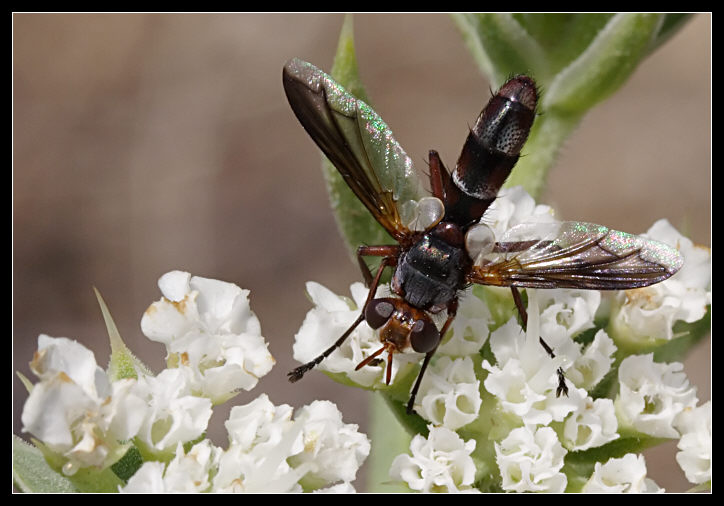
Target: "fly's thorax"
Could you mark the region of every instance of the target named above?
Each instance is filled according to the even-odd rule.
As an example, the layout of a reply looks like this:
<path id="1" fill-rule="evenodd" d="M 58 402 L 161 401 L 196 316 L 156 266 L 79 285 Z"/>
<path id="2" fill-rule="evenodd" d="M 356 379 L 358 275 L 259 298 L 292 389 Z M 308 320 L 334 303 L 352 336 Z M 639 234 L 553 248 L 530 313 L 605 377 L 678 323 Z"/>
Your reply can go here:
<path id="1" fill-rule="evenodd" d="M 470 261 L 464 246 L 464 236 L 458 227 L 453 224 L 449 226 L 444 222 L 429 232 L 421 236 L 419 240 L 401 254 L 392 281 L 392 290 L 404 298 L 406 302 L 415 308 L 437 312 L 447 305 L 465 285 L 465 277 Z M 448 242 L 452 237 L 456 238 L 453 243 Z"/>

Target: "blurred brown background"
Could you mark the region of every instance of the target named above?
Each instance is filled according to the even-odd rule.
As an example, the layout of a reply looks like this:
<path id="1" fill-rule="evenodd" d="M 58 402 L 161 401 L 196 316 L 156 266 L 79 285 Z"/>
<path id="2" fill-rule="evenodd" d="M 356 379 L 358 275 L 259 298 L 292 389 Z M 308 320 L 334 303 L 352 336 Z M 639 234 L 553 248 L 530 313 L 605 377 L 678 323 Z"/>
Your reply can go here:
<path id="1" fill-rule="evenodd" d="M 234 402 L 245 403 L 266 391 L 275 403 L 299 407 L 319 397 L 337 402 L 347 421 L 366 427 L 367 394 L 340 387 L 318 372 L 291 386 L 284 377 L 293 365 L 291 343 L 310 305 L 304 294 L 304 282 L 315 279 L 341 294 L 360 276 L 339 239 L 320 175 L 319 153 L 291 113 L 280 83 L 284 61 L 296 55 L 329 71 L 343 15 L 335 14 L 141 15 L 129 14 L 23 14 L 14 16 L 13 367 L 34 379 L 27 366 L 40 333 L 77 339 L 95 352 L 99 364 L 106 365 L 109 349 L 104 326 L 91 286 L 100 289 L 128 346 L 157 372 L 164 367 L 164 348 L 143 338 L 139 324 L 144 308 L 161 296 L 155 283 L 161 274 L 174 269 L 233 282 L 251 290 L 251 303 L 278 364 L 252 392 L 240 394 Z M 566 145 L 551 175 L 543 202 L 554 205 L 562 218 L 594 222 L 641 234 L 657 219 L 664 216 L 698 243 L 711 246 L 711 15 L 701 14 L 644 62 L 618 93 L 590 113 Z M 454 164 L 468 129 L 489 97 L 487 80 L 480 75 L 451 20 L 445 15 L 377 15 L 356 15 L 355 36 L 362 77 L 375 106 L 420 168 L 429 148 L 436 148 L 449 166 Z M 674 443 L 647 455 L 650 476 L 669 491 L 685 490 L 689 486 L 673 460 Z M 693 352 L 686 369 L 702 400 L 710 398 L 710 353 L 708 343 Z M 227 406 L 215 412 L 210 433 L 217 444 L 224 444 Z M 14 376 L 14 433 L 21 434 L 20 413 L 27 394 Z"/>

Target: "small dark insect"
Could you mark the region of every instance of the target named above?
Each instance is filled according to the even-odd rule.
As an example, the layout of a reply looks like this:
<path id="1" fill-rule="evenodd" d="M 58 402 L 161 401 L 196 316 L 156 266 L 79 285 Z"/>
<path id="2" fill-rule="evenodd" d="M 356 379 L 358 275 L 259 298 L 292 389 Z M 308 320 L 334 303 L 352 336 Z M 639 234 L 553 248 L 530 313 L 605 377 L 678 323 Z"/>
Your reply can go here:
<path id="1" fill-rule="evenodd" d="M 521 74 L 508 80 L 489 101 L 469 133 L 454 171 L 449 174 L 435 150 L 429 152 L 431 196 L 426 196 L 411 161 L 380 117 L 365 103 L 355 98 L 319 68 L 295 58 L 283 68 L 283 85 L 291 107 L 304 128 L 337 169 L 354 193 L 398 244 L 358 247 L 357 255 L 362 274 L 370 290 L 359 317 L 339 339 L 316 358 L 287 374 L 293 383 L 337 349 L 363 320 L 379 331 L 382 347 L 360 363 L 357 368 L 377 362 L 380 354 L 388 352 L 386 382 L 390 384 L 392 355 L 412 350 L 426 354 L 406 408 L 410 414 L 423 374 L 456 314 L 460 290 L 470 283 L 510 287 L 524 326 L 528 318 L 518 288 L 572 288 L 602 290 L 620 290 L 647 286 L 667 279 L 681 268 L 683 260 L 677 250 L 656 241 L 584 222 L 564 222 L 515 225 L 498 239 L 488 225 L 480 222 L 520 156 L 536 114 L 538 91 L 532 78 Z M 390 287 L 397 297 L 374 298 L 384 268 L 394 268 Z M 382 257 L 374 277 L 362 258 L 366 256 Z M 429 315 L 446 310 L 447 318 L 439 330 Z M 568 392 L 563 372 L 559 367 L 557 397 Z M 548 356 L 554 357 L 553 349 L 539 339 Z"/>

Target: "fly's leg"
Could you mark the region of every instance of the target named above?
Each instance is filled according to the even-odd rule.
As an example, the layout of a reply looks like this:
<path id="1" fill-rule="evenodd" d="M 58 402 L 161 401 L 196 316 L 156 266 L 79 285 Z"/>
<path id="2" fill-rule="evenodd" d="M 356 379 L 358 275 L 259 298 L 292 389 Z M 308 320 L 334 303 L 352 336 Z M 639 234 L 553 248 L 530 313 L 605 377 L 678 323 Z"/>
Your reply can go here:
<path id="1" fill-rule="evenodd" d="M 356 254 L 360 269 L 365 281 L 365 286 L 370 287 L 373 281 L 372 273 L 363 258 L 363 256 L 379 256 L 393 258 L 395 261 L 388 265 L 396 265 L 396 260 L 400 253 L 400 247 L 397 245 L 382 245 L 380 246 L 360 246 L 357 250 L 357 254 Z M 372 289 L 370 293 L 374 293 Z"/>
<path id="2" fill-rule="evenodd" d="M 445 181 L 450 179 L 450 176 L 439 157 L 438 153 L 434 150 L 429 150 L 429 162 L 430 176 L 429 174 L 432 195 L 445 203 Z"/>
<path id="3" fill-rule="evenodd" d="M 414 412 L 413 406 L 424 374 L 429 363 L 437 348 L 437 346 L 426 354 L 423 363 L 414 385 L 411 391 L 410 397 L 406 409 L 407 414 L 413 414 Z M 450 325 L 455 318 L 458 306 L 458 298 L 454 297 L 448 304 L 447 309 L 447 319 L 440 331 L 440 339 L 442 340 Z"/>
<path id="4" fill-rule="evenodd" d="M 527 312 L 522 302 L 520 293 L 515 285 L 511 287 L 513 298 L 522 320 L 524 330 L 527 330 Z M 568 388 L 565 381 L 564 371 L 561 366 L 556 370 L 558 378 L 558 385 L 556 391 L 556 397 L 560 397 L 562 394 L 568 397 Z M 551 358 L 555 358 L 555 354 L 552 348 L 544 341 L 542 337 L 539 337 L 539 342 L 546 352 Z"/>
<path id="5" fill-rule="evenodd" d="M 376 276 L 372 281 L 369 293 L 365 302 L 362 308 L 361 314 L 336 342 L 313 360 L 298 367 L 287 374 L 289 382 L 295 382 L 301 379 L 305 373 L 312 369 L 326 358 L 335 350 L 340 347 L 353 331 L 364 319 L 365 309 L 369 303 L 373 298 L 383 271 L 385 267 L 396 264 L 396 256 L 392 257 L 384 257 L 380 263 Z"/>

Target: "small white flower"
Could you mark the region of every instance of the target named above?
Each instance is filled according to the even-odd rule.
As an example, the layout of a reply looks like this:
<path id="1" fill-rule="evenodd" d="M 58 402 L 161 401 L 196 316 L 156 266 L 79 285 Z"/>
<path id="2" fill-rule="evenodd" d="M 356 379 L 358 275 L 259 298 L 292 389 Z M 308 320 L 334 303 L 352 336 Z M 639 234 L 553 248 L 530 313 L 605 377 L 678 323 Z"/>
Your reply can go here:
<path id="1" fill-rule="evenodd" d="M 542 427 L 535 430 L 530 426 L 524 426 L 511 431 L 507 437 L 499 443 L 495 443 L 496 460 L 502 477 L 502 486 L 506 491 L 521 492 L 547 492 L 560 493 L 565 490 L 567 483 L 566 475 L 559 471 L 564 465 L 564 458 L 567 453 L 559 441 L 554 430 L 549 427 Z"/>
<path id="2" fill-rule="evenodd" d="M 164 462 L 152 461 L 147 461 L 137 470 L 124 487 L 120 487 L 119 491 L 123 493 L 150 493 L 157 494 L 171 492 L 166 489 L 163 477 L 165 466 Z"/>
<path id="3" fill-rule="evenodd" d="M 696 246 L 687 238 L 678 233 L 667 220 L 659 220 L 644 235 L 667 244 L 679 250 L 684 259 L 683 267 L 670 278 L 662 282 L 648 287 L 616 293 L 611 323 L 617 338 L 642 341 L 671 340 L 674 336 L 672 328 L 675 322 L 680 320 L 691 323 L 699 320 L 705 315 L 707 305 L 711 305 L 711 251 L 707 248 Z"/>
<path id="4" fill-rule="evenodd" d="M 258 398 L 247 405 L 234 407 L 225 427 L 229 430 L 230 446 L 219 458 L 218 472 L 213 480 L 213 490 L 217 492 L 252 493 L 258 492 L 271 493 L 302 492 L 302 487 L 298 482 L 312 468 L 311 464 L 294 469 L 286 460 L 291 456 L 304 450 L 301 437 L 303 427 L 291 421 L 292 409 L 289 405 L 274 406 L 264 393 Z"/>
<path id="5" fill-rule="evenodd" d="M 617 432 L 618 424 L 612 399 L 600 398 L 593 401 L 590 397 L 585 399 L 581 406 L 565 420 L 563 431 L 563 443 L 569 451 L 580 451 L 595 447 L 601 446 L 619 437 Z"/>
<path id="6" fill-rule="evenodd" d="M 30 365 L 34 373 L 42 380 L 47 380 L 53 378 L 60 372 L 64 373 L 89 396 L 97 399 L 101 399 L 110 393 L 110 383 L 103 369 L 97 365 L 93 352 L 77 341 L 62 337 L 55 338 L 42 334 L 38 338 L 38 348 Z"/>
<path id="7" fill-rule="evenodd" d="M 631 427 L 640 432 L 656 437 L 676 438 L 680 435 L 673 425 L 676 418 L 685 408 L 692 408 L 697 404 L 696 388 L 690 385 L 683 370 L 683 364 L 677 362 L 668 364 L 653 362 L 653 354 L 633 355 L 624 359 L 620 365 L 618 374 L 620 386 L 620 390 L 616 400 L 616 407 L 620 423 Z"/>
<path id="8" fill-rule="evenodd" d="M 554 215 L 554 210 L 549 206 L 540 204 L 536 205 L 535 200 L 526 192 L 522 185 L 502 190 L 486 212 L 486 223 L 493 228 L 496 237 L 501 237 L 506 231 L 514 226 L 525 223 L 547 223 L 556 221 Z"/>
<path id="9" fill-rule="evenodd" d="M 437 350 L 437 354 L 460 357 L 475 354 L 483 347 L 490 333 L 488 327 L 492 321 L 490 311 L 486 303 L 474 293 L 474 287 L 468 287 L 460 297 L 457 313 L 446 335 Z"/>
<path id="10" fill-rule="evenodd" d="M 257 452 L 261 454 L 269 452 L 281 441 L 283 434 L 289 430 L 293 424 L 292 417 L 293 409 L 287 405 L 276 406 L 271 402 L 266 394 L 262 394 L 254 400 L 245 405 L 235 406 L 231 409 L 229 417 L 225 423 L 231 445 L 238 447 L 243 452 Z"/>
<path id="11" fill-rule="evenodd" d="M 711 400 L 697 408 L 686 408 L 678 417 L 675 423 L 677 430 L 682 434 L 677 446 L 680 451 L 676 455 L 676 459 L 690 483 L 700 484 L 711 480 L 712 436 Z"/>
<path id="12" fill-rule="evenodd" d="M 274 361 L 261 334 L 259 321 L 250 308 L 248 298 L 249 291 L 230 283 L 193 276 L 186 272 L 172 271 L 162 276 L 158 283 L 164 297 L 150 306 L 145 312 L 141 322 L 142 331 L 149 339 L 164 343 L 167 348 L 169 366 L 181 368 L 189 379 L 193 393 L 211 398 L 213 402 L 223 402 L 232 396 L 240 389 L 249 390 L 254 387 L 260 378 L 271 370 Z"/>
<path id="13" fill-rule="evenodd" d="M 354 486 L 348 482 L 344 482 L 332 486 L 320 489 L 315 490 L 314 493 L 324 493 L 345 494 L 349 494 L 356 493 Z"/>
<path id="14" fill-rule="evenodd" d="M 314 401 L 310 405 L 302 407 L 295 417 L 295 423 L 303 426 L 302 434 L 303 450 L 290 458 L 289 462 L 296 468 L 305 464 L 313 466 L 312 470 L 304 476 L 303 482 L 304 486 L 316 488 L 340 481 L 349 482 L 354 480 L 358 470 L 370 452 L 370 442 L 366 435 L 359 432 L 357 424 L 343 424 L 341 413 L 334 404 L 328 401 Z"/>
<path id="15" fill-rule="evenodd" d="M 578 387 L 583 389 L 590 390 L 600 382 L 610 370 L 611 366 L 615 360 L 613 356 L 616 350 L 616 347 L 611 339 L 602 328 L 596 334 L 593 341 L 586 347 L 582 353 L 578 353 L 576 357 L 572 358 L 573 362 L 571 366 L 566 369 L 566 378 Z"/>
<path id="16" fill-rule="evenodd" d="M 222 450 L 213 446 L 207 439 L 194 445 L 188 453 L 184 453 L 182 444 L 178 442 L 175 456 L 166 466 L 161 462 L 149 461 L 145 462 L 119 491 L 125 493 L 195 493 L 209 491 L 211 486 L 209 478 L 210 474 L 215 468 Z"/>
<path id="17" fill-rule="evenodd" d="M 30 367 L 41 380 L 33 388 L 24 406 L 22 417 L 24 431 L 30 432 L 54 452 L 64 456 L 67 460 L 63 468 L 65 474 L 72 475 L 81 467 L 93 466 L 101 468 L 111 464 L 119 457 L 124 448 L 116 441 L 132 437 L 138 429 L 138 424 L 121 422 L 116 418 L 123 418 L 126 395 L 134 380 L 125 380 L 111 384 L 105 373 L 96 363 L 93 353 L 78 342 L 65 338 L 52 338 L 42 334 L 38 340 L 38 348 Z M 131 410 L 141 407 L 130 403 Z"/>
<path id="18" fill-rule="evenodd" d="M 571 338 L 588 329 L 594 327 L 594 318 L 601 301 L 601 292 L 593 290 L 554 289 L 536 291 L 541 311 L 540 317 L 541 333 L 545 335 L 555 334 L 562 330 L 566 337 Z"/>
<path id="19" fill-rule="evenodd" d="M 491 349 L 498 363 L 492 366 L 486 359 L 481 366 L 490 372 L 484 381 L 486 390 L 496 396 L 503 410 L 519 416 L 524 423 L 546 425 L 553 421 L 561 421 L 580 404 L 580 398 L 586 398 L 586 392 L 570 387 L 568 396 L 555 397 L 558 380 L 556 370 L 564 359 L 563 353 L 557 351 L 556 359 L 551 359 L 539 343 L 539 335 L 536 331 L 535 311 L 529 311 L 528 333 L 524 333 L 514 317 L 491 334 L 490 341 Z"/>
<path id="20" fill-rule="evenodd" d="M 369 452 L 370 444 L 366 436 L 358 432 L 356 425 L 342 423 L 341 414 L 333 403 L 318 400 L 300 409 L 296 417 L 292 420 L 292 409 L 289 405 L 274 406 L 264 393 L 247 405 L 234 407 L 226 424 L 230 439 L 229 449 L 220 457 L 218 471 L 214 479 L 213 490 L 220 492 L 301 492 L 303 485 L 305 490 L 325 488 L 334 483 L 352 481 Z"/>
<path id="21" fill-rule="evenodd" d="M 597 462 L 594 467 L 594 472 L 581 491 L 587 493 L 640 493 L 663 492 L 654 482 L 646 477 L 647 471 L 643 455 L 627 454 L 620 458 L 613 458 L 604 463 Z"/>
<path id="22" fill-rule="evenodd" d="M 315 307 L 308 312 L 302 325 L 295 337 L 293 352 L 294 359 L 303 363 L 311 361 L 332 345 L 352 324 L 359 316 L 369 291 L 363 284 L 358 282 L 351 285 L 352 300 L 335 294 L 318 283 L 308 282 L 305 288 Z M 318 365 L 318 369 L 332 373 L 343 373 L 352 381 L 364 387 L 385 387 L 385 372 L 386 362 L 380 365 L 368 365 L 358 370 L 354 367 L 382 346 L 378 334 L 363 321 L 350 335 L 343 344 Z M 395 353 L 393 360 L 392 383 L 401 371 L 408 371 L 425 356 L 419 353 Z M 388 286 L 378 288 L 377 297 L 388 296 Z M 386 352 L 379 358 L 387 360 Z"/>
<path id="23" fill-rule="evenodd" d="M 179 369 L 166 369 L 156 377 L 140 375 L 130 394 L 145 403 L 146 408 L 141 415 L 143 420 L 136 437 L 152 451 L 162 453 L 173 452 L 178 443 L 195 440 L 205 432 L 211 413 L 211 400 L 193 395 L 184 375 Z"/>
<path id="24" fill-rule="evenodd" d="M 475 491 L 472 487 L 475 476 L 475 464 L 470 456 L 476 445 L 474 438 L 465 442 L 454 432 L 446 428 L 429 425 L 429 433 L 427 438 L 418 434 L 411 440 L 410 449 L 412 455 L 404 454 L 398 456 L 393 460 L 390 470 L 391 479 L 405 481 L 410 489 L 422 492 L 450 492 Z"/>
<path id="25" fill-rule="evenodd" d="M 476 420 L 482 401 L 479 390 L 480 382 L 476 377 L 473 361 L 470 357 L 459 358 L 454 360 L 447 356 L 443 356 L 429 367 L 422 381 L 417 397 L 415 408 L 420 415 L 437 426 L 442 425 L 454 431 Z"/>

